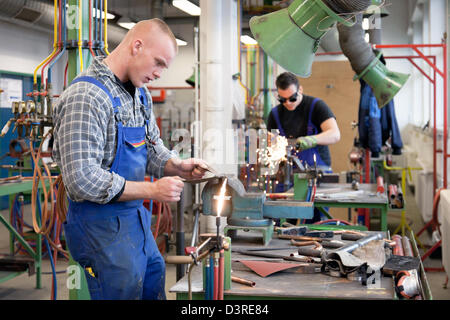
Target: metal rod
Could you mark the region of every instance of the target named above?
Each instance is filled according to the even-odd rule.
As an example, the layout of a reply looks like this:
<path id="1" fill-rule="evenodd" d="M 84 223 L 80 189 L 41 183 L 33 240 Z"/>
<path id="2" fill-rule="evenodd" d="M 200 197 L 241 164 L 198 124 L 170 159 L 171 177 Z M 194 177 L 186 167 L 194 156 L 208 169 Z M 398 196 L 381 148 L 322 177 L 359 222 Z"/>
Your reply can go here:
<path id="1" fill-rule="evenodd" d="M 191 241 L 191 247 L 194 247 L 197 240 L 198 233 L 199 221 L 199 210 L 197 207 L 194 212 L 195 212 L 194 220 L 194 224 L 192 236 Z"/>
<path id="2" fill-rule="evenodd" d="M 180 200 L 177 204 L 177 221 L 176 244 L 176 254 L 181 256 L 184 255 L 185 244 L 184 221 L 184 190 L 180 195 Z M 182 264 L 176 265 L 176 277 L 177 281 L 181 279 L 185 274 L 186 270 L 186 265 Z"/>
<path id="3" fill-rule="evenodd" d="M 241 278 L 235 276 L 231 276 L 231 280 L 234 282 L 246 285 L 253 287 L 257 284 L 253 281 Z"/>
<path id="4" fill-rule="evenodd" d="M 443 72 L 444 86 L 443 84 L 444 90 L 444 135 L 443 139 L 444 145 L 444 171 L 443 169 L 444 182 L 443 186 L 445 190 L 447 187 L 447 159 L 448 155 L 447 148 L 448 130 L 447 126 L 448 116 L 447 112 L 448 102 L 448 86 L 447 82 L 448 78 L 447 59 L 447 45 L 445 42 L 443 45 L 443 66 L 444 74 Z M 442 72 L 437 72 L 440 74 Z"/>
<path id="5" fill-rule="evenodd" d="M 368 236 L 356 241 L 355 242 L 343 247 L 336 251 L 334 252 L 346 252 L 350 253 L 354 251 L 356 249 L 360 247 L 362 247 L 368 243 L 374 240 L 379 240 L 383 239 L 383 235 L 380 233 L 376 233 L 376 234 Z"/>

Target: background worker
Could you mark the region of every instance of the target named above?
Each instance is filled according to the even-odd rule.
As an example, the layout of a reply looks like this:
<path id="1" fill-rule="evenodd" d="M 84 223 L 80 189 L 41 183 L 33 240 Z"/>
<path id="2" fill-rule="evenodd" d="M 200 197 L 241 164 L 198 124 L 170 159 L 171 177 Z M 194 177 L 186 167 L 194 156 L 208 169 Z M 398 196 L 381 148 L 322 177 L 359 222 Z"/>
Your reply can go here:
<path id="1" fill-rule="evenodd" d="M 62 94 L 54 111 L 54 133 L 55 141 L 53 155 L 60 168 L 69 199 L 69 208 L 64 228 L 67 244 L 72 257 L 84 268 L 91 299 L 165 299 L 165 265 L 151 232 L 151 215 L 143 205 L 143 199 L 152 199 L 162 202 L 179 201 L 183 186 L 183 179 L 199 178 L 204 175 L 207 164 L 199 159 L 181 160 L 163 145 L 152 109 L 151 96 L 145 84 L 160 77 L 162 71 L 170 66 L 178 50 L 175 38 L 168 26 L 162 20 L 152 19 L 139 22 L 127 34 L 115 50 L 107 57 L 96 57 L 90 66 L 76 78 Z M 154 182 L 143 181 L 147 173 L 160 179 Z"/>
<path id="2" fill-rule="evenodd" d="M 331 172 L 331 157 L 328 145 L 337 143 L 340 139 L 340 132 L 334 114 L 324 101 L 314 97 L 303 94 L 303 89 L 295 75 L 289 72 L 284 72 L 277 77 L 276 83 L 278 98 L 280 104 L 273 108 L 268 116 L 267 127 L 268 131 L 278 129 L 281 135 L 294 142 L 298 158 L 309 166 L 314 168 L 314 155 L 316 155 L 317 167 L 325 171 Z M 315 212 L 314 220 L 319 220 L 320 214 Z M 278 185 L 282 188 L 282 183 Z"/>

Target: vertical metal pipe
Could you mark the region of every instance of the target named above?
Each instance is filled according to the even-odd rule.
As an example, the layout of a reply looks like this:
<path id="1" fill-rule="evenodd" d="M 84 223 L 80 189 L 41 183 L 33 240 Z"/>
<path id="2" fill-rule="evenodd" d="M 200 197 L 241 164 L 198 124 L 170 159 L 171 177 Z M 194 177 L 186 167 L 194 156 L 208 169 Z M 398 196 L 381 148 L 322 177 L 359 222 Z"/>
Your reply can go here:
<path id="1" fill-rule="evenodd" d="M 448 104 L 448 82 L 447 84 L 448 79 L 447 58 L 447 44 L 446 41 L 443 45 L 443 65 L 444 95 L 444 126 L 443 130 L 444 135 L 443 139 L 444 143 L 443 157 L 444 161 L 444 171 L 443 173 L 444 177 L 444 181 L 443 186 L 445 190 L 447 187 L 447 170 L 448 152 L 447 148 L 448 138 L 448 130 L 447 126 L 448 120 L 448 114 L 447 110 Z"/>
<path id="2" fill-rule="evenodd" d="M 192 235 L 190 247 L 194 247 L 196 242 L 198 233 L 199 225 L 199 209 L 198 207 L 194 209 L 194 223 Z"/>
<path id="3" fill-rule="evenodd" d="M 264 69 L 264 109 L 263 116 L 265 121 L 266 121 L 268 117 L 271 110 L 270 98 L 269 93 L 270 93 L 269 84 L 269 71 L 268 58 L 267 54 L 263 53 Z"/>
<path id="4" fill-rule="evenodd" d="M 180 200 L 177 204 L 177 208 L 176 241 L 176 255 L 184 255 L 185 244 L 184 221 L 184 190 L 180 196 Z M 185 274 L 186 269 L 186 265 L 182 264 L 178 264 L 176 268 L 176 277 L 177 281 L 181 279 Z"/>
<path id="5" fill-rule="evenodd" d="M 433 92 L 434 96 L 433 103 L 433 196 L 435 195 L 437 188 L 437 138 L 436 117 L 437 107 L 436 88 L 437 84 L 436 80 L 436 70 L 434 70 L 433 85 Z M 433 62 L 436 63 L 436 61 L 434 58 Z"/>

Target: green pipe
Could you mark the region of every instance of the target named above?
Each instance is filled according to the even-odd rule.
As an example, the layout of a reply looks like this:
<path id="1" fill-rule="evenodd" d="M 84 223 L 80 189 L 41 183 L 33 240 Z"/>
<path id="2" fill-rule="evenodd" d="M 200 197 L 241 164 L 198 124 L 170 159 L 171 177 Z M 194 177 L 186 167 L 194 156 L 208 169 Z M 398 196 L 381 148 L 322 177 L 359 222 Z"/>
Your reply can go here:
<path id="1" fill-rule="evenodd" d="M 75 273 L 73 276 L 80 276 L 80 288 L 69 288 L 69 300 L 90 300 L 90 294 L 88 288 L 84 270 L 76 261 L 74 261 L 69 252 L 69 266 L 71 266 Z M 68 83 L 70 83 L 80 72 L 79 53 L 77 48 L 69 49 L 68 55 L 69 59 L 68 66 Z M 82 7 L 82 23 L 83 27 L 82 32 L 82 40 L 88 40 L 89 36 L 89 0 L 83 0 Z M 84 71 L 88 67 L 92 60 L 92 58 L 89 49 L 82 49 L 83 59 L 83 67 Z M 71 42 L 78 43 L 78 30 L 75 28 L 68 28 L 68 41 Z M 77 0 L 68 0 L 69 6 L 76 6 L 78 12 Z M 73 15 L 68 17 L 68 20 L 73 21 L 77 20 L 73 16 L 79 17 L 72 12 Z"/>
<path id="2" fill-rule="evenodd" d="M 76 8 L 76 10 L 68 10 L 68 16 L 67 20 L 73 22 L 68 24 L 68 36 L 67 40 L 69 43 L 78 44 L 78 31 L 77 27 L 78 15 L 78 0 L 68 0 L 69 8 Z M 80 68 L 79 55 L 78 48 L 72 48 L 68 50 L 69 63 L 68 68 L 68 84 L 80 73 Z M 82 0 L 82 23 L 83 27 L 82 30 L 82 41 L 88 40 L 89 36 L 89 0 Z M 90 52 L 88 48 L 82 48 L 83 62 L 83 70 L 87 68 L 91 62 L 92 58 Z"/>

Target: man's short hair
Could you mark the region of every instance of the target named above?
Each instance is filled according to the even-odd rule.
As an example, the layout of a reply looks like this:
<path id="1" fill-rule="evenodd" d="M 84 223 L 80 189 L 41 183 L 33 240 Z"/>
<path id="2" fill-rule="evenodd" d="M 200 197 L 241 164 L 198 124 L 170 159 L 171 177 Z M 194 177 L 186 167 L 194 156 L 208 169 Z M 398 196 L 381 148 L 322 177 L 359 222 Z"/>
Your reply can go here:
<path id="1" fill-rule="evenodd" d="M 276 85 L 278 89 L 284 90 L 289 89 L 287 88 L 293 84 L 296 85 L 297 89 L 298 89 L 300 85 L 298 79 L 293 73 L 289 72 L 284 72 L 277 77 L 276 81 Z"/>
<path id="2" fill-rule="evenodd" d="M 173 45 L 174 45 L 176 52 L 178 51 L 178 46 L 176 40 L 176 38 L 168 25 L 162 20 L 158 18 L 154 18 L 153 17 L 152 22 L 154 22 L 164 34 L 168 35 L 171 40 Z"/>

